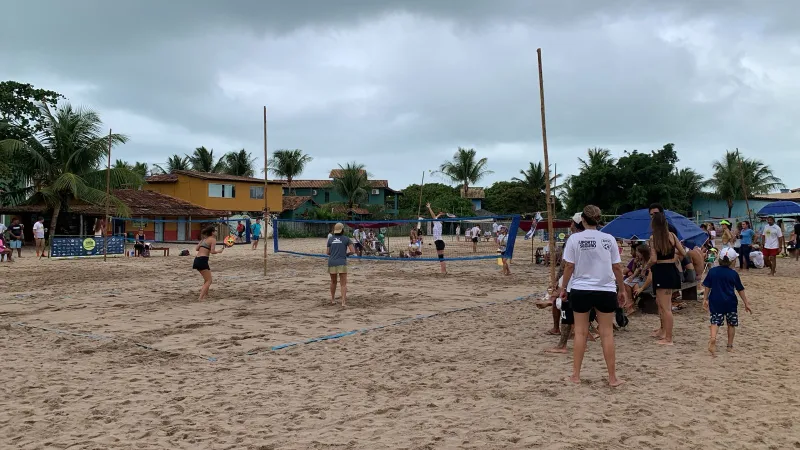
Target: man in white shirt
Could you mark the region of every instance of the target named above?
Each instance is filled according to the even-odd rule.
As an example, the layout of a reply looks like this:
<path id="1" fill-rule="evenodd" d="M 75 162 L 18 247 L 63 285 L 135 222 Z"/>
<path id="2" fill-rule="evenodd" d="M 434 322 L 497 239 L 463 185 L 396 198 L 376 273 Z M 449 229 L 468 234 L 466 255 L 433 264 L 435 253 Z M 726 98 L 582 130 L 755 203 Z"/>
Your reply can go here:
<path id="1" fill-rule="evenodd" d="M 431 216 L 434 221 L 428 223 L 432 223 L 432 233 L 437 254 L 440 264 L 440 271 L 442 275 L 447 275 L 446 264 L 444 260 L 444 255 L 445 243 L 442 237 L 443 227 L 443 223 L 437 219 L 444 215 L 444 212 L 434 213 L 430 203 L 427 203 L 426 206 Z"/>
<path id="2" fill-rule="evenodd" d="M 603 352 L 607 367 L 609 386 L 615 387 L 624 383 L 616 377 L 613 327 L 614 315 L 618 305 L 627 304 L 627 296 L 624 286 L 620 255 L 616 240 L 612 235 L 596 230 L 601 218 L 601 210 L 592 204 L 583 209 L 582 221 L 585 231 L 572 235 L 565 246 L 563 260 L 565 265 L 563 285 L 571 288 L 568 297 L 565 289 L 562 294 L 562 299 L 568 299 L 576 322 L 574 326 L 575 334 L 573 356 L 573 372 L 568 381 L 580 385 L 580 374 L 589 331 L 589 316 L 592 309 L 596 309 Z"/>
<path id="3" fill-rule="evenodd" d="M 36 256 L 38 257 L 44 254 L 44 247 L 45 229 L 43 224 L 44 218 L 40 216 L 37 221 L 33 226 L 33 232 L 35 241 L 36 251 Z"/>
<path id="4" fill-rule="evenodd" d="M 493 219 L 492 230 L 492 236 L 496 237 L 498 234 L 499 229 L 500 227 L 496 221 L 496 219 Z"/>
<path id="5" fill-rule="evenodd" d="M 783 231 L 777 224 L 776 226 L 774 217 L 769 216 L 767 220 L 767 224 L 764 228 L 761 238 L 761 245 L 766 262 L 770 269 L 770 274 L 774 277 L 776 270 L 776 266 L 777 256 L 784 245 Z"/>

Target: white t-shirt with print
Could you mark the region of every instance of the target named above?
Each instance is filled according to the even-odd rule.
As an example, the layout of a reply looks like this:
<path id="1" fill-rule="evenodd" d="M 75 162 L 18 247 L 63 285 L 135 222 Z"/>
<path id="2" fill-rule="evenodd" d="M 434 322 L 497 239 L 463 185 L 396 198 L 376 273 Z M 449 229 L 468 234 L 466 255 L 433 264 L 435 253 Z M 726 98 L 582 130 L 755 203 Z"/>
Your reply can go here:
<path id="1" fill-rule="evenodd" d="M 434 223 L 433 221 L 433 226 L 432 233 L 434 241 L 442 240 L 442 226 L 443 226 L 441 221 L 435 221 Z"/>
<path id="2" fill-rule="evenodd" d="M 37 221 L 33 226 L 32 230 L 34 234 L 34 238 L 39 239 L 43 239 L 44 237 L 44 227 L 42 223 Z"/>
<path id="3" fill-rule="evenodd" d="M 570 283 L 571 289 L 580 290 L 616 292 L 617 287 L 612 265 L 621 262 L 618 246 L 614 237 L 609 234 L 596 230 L 586 230 L 570 236 L 565 247 L 563 259 L 569 263 L 574 264 L 575 268 Z"/>
<path id="4" fill-rule="evenodd" d="M 782 237 L 782 231 L 780 227 L 776 224 L 772 225 L 766 225 L 763 232 L 764 240 L 764 248 L 769 249 L 777 249 L 780 247 L 779 242 L 780 237 Z"/>
<path id="5" fill-rule="evenodd" d="M 761 269 L 765 267 L 763 253 L 760 251 L 754 251 L 749 254 L 750 260 L 756 267 L 757 268 Z"/>

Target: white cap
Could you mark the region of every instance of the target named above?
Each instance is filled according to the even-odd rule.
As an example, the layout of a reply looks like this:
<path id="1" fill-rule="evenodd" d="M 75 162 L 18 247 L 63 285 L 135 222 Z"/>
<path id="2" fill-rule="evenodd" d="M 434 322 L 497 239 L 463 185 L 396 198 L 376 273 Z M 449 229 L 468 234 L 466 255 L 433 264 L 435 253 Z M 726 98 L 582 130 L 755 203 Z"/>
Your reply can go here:
<path id="1" fill-rule="evenodd" d="M 735 261 L 738 257 L 739 256 L 736 251 L 732 248 L 731 247 L 727 247 L 722 249 L 723 250 L 719 253 L 719 257 L 720 259 L 724 259 L 726 258 L 730 261 Z"/>
<path id="2" fill-rule="evenodd" d="M 579 224 L 582 222 L 582 214 L 583 213 L 579 212 L 573 215 L 572 219 L 574 223 Z"/>

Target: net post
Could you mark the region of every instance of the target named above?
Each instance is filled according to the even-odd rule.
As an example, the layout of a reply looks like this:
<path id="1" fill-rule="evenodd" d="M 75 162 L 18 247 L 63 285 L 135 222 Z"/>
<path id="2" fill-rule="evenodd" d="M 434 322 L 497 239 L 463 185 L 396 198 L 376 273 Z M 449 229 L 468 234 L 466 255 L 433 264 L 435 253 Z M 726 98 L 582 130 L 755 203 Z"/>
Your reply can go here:
<path id="1" fill-rule="evenodd" d="M 105 263 L 107 260 L 107 252 L 108 248 L 107 243 L 107 228 L 109 225 L 110 218 L 109 213 L 110 191 L 110 176 L 111 154 L 112 131 L 110 128 L 108 137 L 107 150 L 108 159 L 106 174 L 106 187 L 105 210 L 105 225 L 106 229 L 103 229 L 103 236 L 104 254 L 103 258 Z"/>
<path id="2" fill-rule="evenodd" d="M 266 223 L 270 216 L 269 214 L 268 195 L 268 152 L 267 129 L 267 108 L 265 104 L 263 108 L 263 136 L 264 158 L 264 190 L 263 194 L 264 200 L 264 225 L 266 228 Z M 263 257 L 263 273 L 266 278 L 267 275 L 267 265 L 268 253 L 266 244 L 265 242 Z M 273 226 L 273 236 L 276 236 L 276 231 Z"/>
<path id="3" fill-rule="evenodd" d="M 276 216 L 276 218 L 272 219 L 273 237 L 273 250 L 277 255 L 278 249 L 278 224 L 279 220 Z"/>
<path id="4" fill-rule="evenodd" d="M 514 215 L 511 222 L 509 232 L 510 237 L 507 243 L 506 247 L 508 259 L 513 259 L 513 255 L 517 236 L 521 219 L 521 215 Z"/>
<path id="5" fill-rule="evenodd" d="M 551 189 L 548 150 L 546 130 L 545 101 L 543 79 L 542 52 L 542 48 L 537 49 L 538 68 L 541 110 L 541 123 L 543 143 L 544 163 L 544 167 L 546 183 L 545 184 L 546 190 L 548 222 L 548 241 L 550 264 L 550 288 L 555 290 L 557 284 L 555 266 L 555 241 L 553 224 L 554 204 L 551 194 Z"/>

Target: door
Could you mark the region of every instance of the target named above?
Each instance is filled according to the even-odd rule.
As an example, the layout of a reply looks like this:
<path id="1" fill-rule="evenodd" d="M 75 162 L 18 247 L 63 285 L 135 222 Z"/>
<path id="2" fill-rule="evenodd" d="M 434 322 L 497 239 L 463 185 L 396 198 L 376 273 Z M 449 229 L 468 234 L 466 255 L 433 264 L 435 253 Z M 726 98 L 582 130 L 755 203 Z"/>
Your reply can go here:
<path id="1" fill-rule="evenodd" d="M 183 242 L 187 241 L 187 236 L 186 229 L 187 223 L 185 217 L 178 217 L 177 228 L 177 241 Z"/>
<path id="2" fill-rule="evenodd" d="M 154 223 L 155 233 L 154 240 L 158 242 L 164 242 L 164 222 L 160 221 L 163 219 L 160 217 L 154 217 Z"/>

